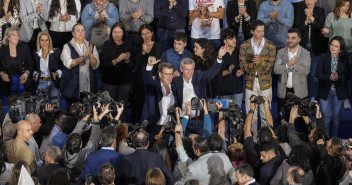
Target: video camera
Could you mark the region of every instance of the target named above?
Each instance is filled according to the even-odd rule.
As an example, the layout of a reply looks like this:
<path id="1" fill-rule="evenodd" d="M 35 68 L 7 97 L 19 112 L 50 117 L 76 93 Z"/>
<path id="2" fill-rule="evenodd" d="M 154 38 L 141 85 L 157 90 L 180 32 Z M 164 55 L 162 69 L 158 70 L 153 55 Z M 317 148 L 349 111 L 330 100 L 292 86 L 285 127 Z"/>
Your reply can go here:
<path id="1" fill-rule="evenodd" d="M 125 140 L 129 147 L 133 147 L 133 139 L 134 135 L 138 133 L 138 132 L 143 130 L 146 131 L 146 129 L 149 123 L 148 120 L 144 120 L 141 125 L 138 123 L 135 124 L 135 125 L 128 123 L 127 122 L 128 127 L 132 130 L 125 139 Z"/>
<path id="2" fill-rule="evenodd" d="M 18 99 L 16 103 L 16 105 L 11 106 L 8 111 L 11 122 L 16 123 L 17 123 L 22 120 L 24 120 L 26 115 L 30 113 L 34 113 L 39 115 L 41 117 L 45 116 L 45 105 L 50 103 L 53 107 L 54 111 L 58 108 L 59 102 L 60 101 L 58 97 L 50 97 L 49 99 L 49 94 L 48 90 L 41 88 L 39 88 L 36 93 L 36 96 L 32 96 L 28 93 L 23 93 Z"/>
<path id="3" fill-rule="evenodd" d="M 100 102 L 101 106 L 105 106 L 109 104 L 109 110 L 116 111 L 117 111 L 116 105 L 120 108 L 124 103 L 124 101 L 117 102 L 112 99 L 107 91 L 104 92 L 100 94 L 95 94 L 88 92 L 84 92 L 86 95 L 83 99 L 82 105 L 74 103 L 72 108 L 70 108 L 70 113 L 81 119 L 82 118 L 90 114 L 91 116 L 93 113 L 93 107 L 94 105 L 97 110 L 98 113 L 102 112 L 102 108 L 98 108 L 97 102 Z"/>
<path id="4" fill-rule="evenodd" d="M 199 98 L 195 97 L 194 96 L 191 100 L 191 110 L 203 110 L 203 108 L 200 102 L 201 100 Z M 218 108 L 216 104 L 216 101 L 212 100 L 214 99 L 209 99 L 205 102 L 207 103 L 207 108 L 209 112 L 217 112 L 218 110 Z"/>
<path id="5" fill-rule="evenodd" d="M 289 92 L 288 94 L 287 92 L 285 103 L 285 111 L 290 112 L 291 108 L 295 105 L 298 105 L 298 115 L 303 116 L 311 116 L 315 114 L 316 112 L 316 104 L 318 104 L 314 102 L 310 102 L 310 100 L 307 96 L 307 98 L 300 98 L 298 97 L 294 94 Z"/>
<path id="6" fill-rule="evenodd" d="M 232 133 L 232 136 L 237 138 L 239 141 L 243 141 L 243 130 L 244 126 L 243 113 L 240 107 L 236 104 L 231 102 L 231 103 L 228 104 L 228 108 L 223 108 L 219 110 L 222 111 L 226 111 L 226 113 L 224 115 L 225 120 L 229 122 L 230 122 L 231 129 Z"/>
<path id="7" fill-rule="evenodd" d="M 265 102 L 265 98 L 264 100 L 263 96 L 257 96 L 252 94 L 250 97 L 251 103 L 255 103 L 255 104 L 259 105 Z M 254 97 L 255 97 L 253 101 L 252 98 Z"/>

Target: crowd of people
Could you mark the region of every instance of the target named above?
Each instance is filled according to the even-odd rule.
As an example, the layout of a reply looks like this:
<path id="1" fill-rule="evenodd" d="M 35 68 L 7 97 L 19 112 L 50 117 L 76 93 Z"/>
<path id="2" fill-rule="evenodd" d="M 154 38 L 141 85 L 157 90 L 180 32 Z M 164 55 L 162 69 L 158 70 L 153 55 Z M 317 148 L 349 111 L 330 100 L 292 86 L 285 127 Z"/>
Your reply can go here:
<path id="1" fill-rule="evenodd" d="M 346 185 L 352 183 L 352 140 L 338 138 L 341 110 L 351 110 L 352 85 L 351 81 L 352 51 L 352 5 L 350 0 L 170 0 L 91 0 L 0 0 L 0 91 L 1 99 L 0 124 L 0 184 L 23 185 L 133 184 L 142 185 L 228 185 L 232 184 L 245 185 Z M 280 121 L 274 124 L 273 109 L 278 111 Z M 3 106 L 8 106 L 11 110 L 4 114 Z M 30 104 L 37 101 L 38 105 L 31 109 Z M 278 100 L 277 108 L 272 102 Z"/>

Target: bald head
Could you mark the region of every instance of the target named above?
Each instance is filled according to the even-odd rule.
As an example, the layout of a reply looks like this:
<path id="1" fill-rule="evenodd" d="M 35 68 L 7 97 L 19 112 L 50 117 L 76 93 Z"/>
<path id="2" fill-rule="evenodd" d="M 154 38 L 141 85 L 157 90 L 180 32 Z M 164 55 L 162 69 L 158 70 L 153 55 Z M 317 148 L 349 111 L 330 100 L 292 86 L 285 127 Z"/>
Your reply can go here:
<path id="1" fill-rule="evenodd" d="M 30 113 L 29 115 L 28 113 L 25 119 L 27 121 L 31 124 L 33 133 L 35 133 L 39 130 L 41 126 L 41 122 L 40 117 L 36 114 Z"/>
<path id="2" fill-rule="evenodd" d="M 20 121 L 17 125 L 17 137 L 25 141 L 27 141 L 32 138 L 33 132 L 32 133 L 32 128 L 31 124 L 27 121 L 25 120 Z"/>

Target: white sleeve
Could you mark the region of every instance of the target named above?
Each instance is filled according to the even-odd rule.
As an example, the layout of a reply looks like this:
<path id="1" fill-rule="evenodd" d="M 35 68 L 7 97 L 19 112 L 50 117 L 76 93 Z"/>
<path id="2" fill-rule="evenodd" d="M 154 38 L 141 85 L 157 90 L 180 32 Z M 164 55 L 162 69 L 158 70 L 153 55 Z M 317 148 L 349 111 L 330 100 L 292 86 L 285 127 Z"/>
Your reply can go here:
<path id="1" fill-rule="evenodd" d="M 60 58 L 66 68 L 71 69 L 70 67 L 72 62 L 71 53 L 71 52 L 67 44 L 65 44 L 62 51 L 61 56 Z"/>
<path id="2" fill-rule="evenodd" d="M 94 45 L 93 51 L 93 55 L 96 60 L 97 60 L 97 64 L 95 69 L 92 70 L 94 70 L 98 68 L 100 64 L 99 55 L 97 50 L 95 46 Z"/>

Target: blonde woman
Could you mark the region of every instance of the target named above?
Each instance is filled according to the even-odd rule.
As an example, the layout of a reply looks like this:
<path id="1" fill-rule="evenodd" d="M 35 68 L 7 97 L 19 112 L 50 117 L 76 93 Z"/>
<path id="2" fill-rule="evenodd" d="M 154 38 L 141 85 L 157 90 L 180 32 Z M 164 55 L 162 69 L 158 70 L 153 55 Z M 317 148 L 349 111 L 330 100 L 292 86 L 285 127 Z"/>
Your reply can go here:
<path id="1" fill-rule="evenodd" d="M 0 3 L 0 12 L 0 40 L 2 40 L 4 35 L 7 28 L 12 27 L 18 27 L 20 24 L 20 20 L 18 10 L 19 10 L 18 7 L 19 5 L 12 0 L 1 0 Z M 0 41 L 0 47 L 2 47 L 2 43 Z"/>
<path id="2" fill-rule="evenodd" d="M 3 46 L 0 50 L 0 86 L 0 94 L 3 96 L 8 96 L 11 94 L 21 94 L 26 91 L 31 92 L 32 82 L 30 76 L 33 70 L 33 66 L 32 57 L 29 49 L 27 45 L 19 42 L 19 32 L 16 27 L 12 27 L 7 29 L 5 33 L 5 37 L 3 41 Z"/>
<path id="3" fill-rule="evenodd" d="M 39 32 L 37 39 L 37 50 L 34 54 L 33 59 L 35 66 L 35 70 L 33 73 L 33 78 L 35 82 L 38 82 L 38 89 L 40 88 L 48 90 L 50 97 L 54 99 L 59 99 L 59 89 L 58 91 L 61 76 L 62 72 L 62 67 L 60 59 L 61 51 L 58 49 L 53 48 L 52 40 L 48 32 Z"/>

